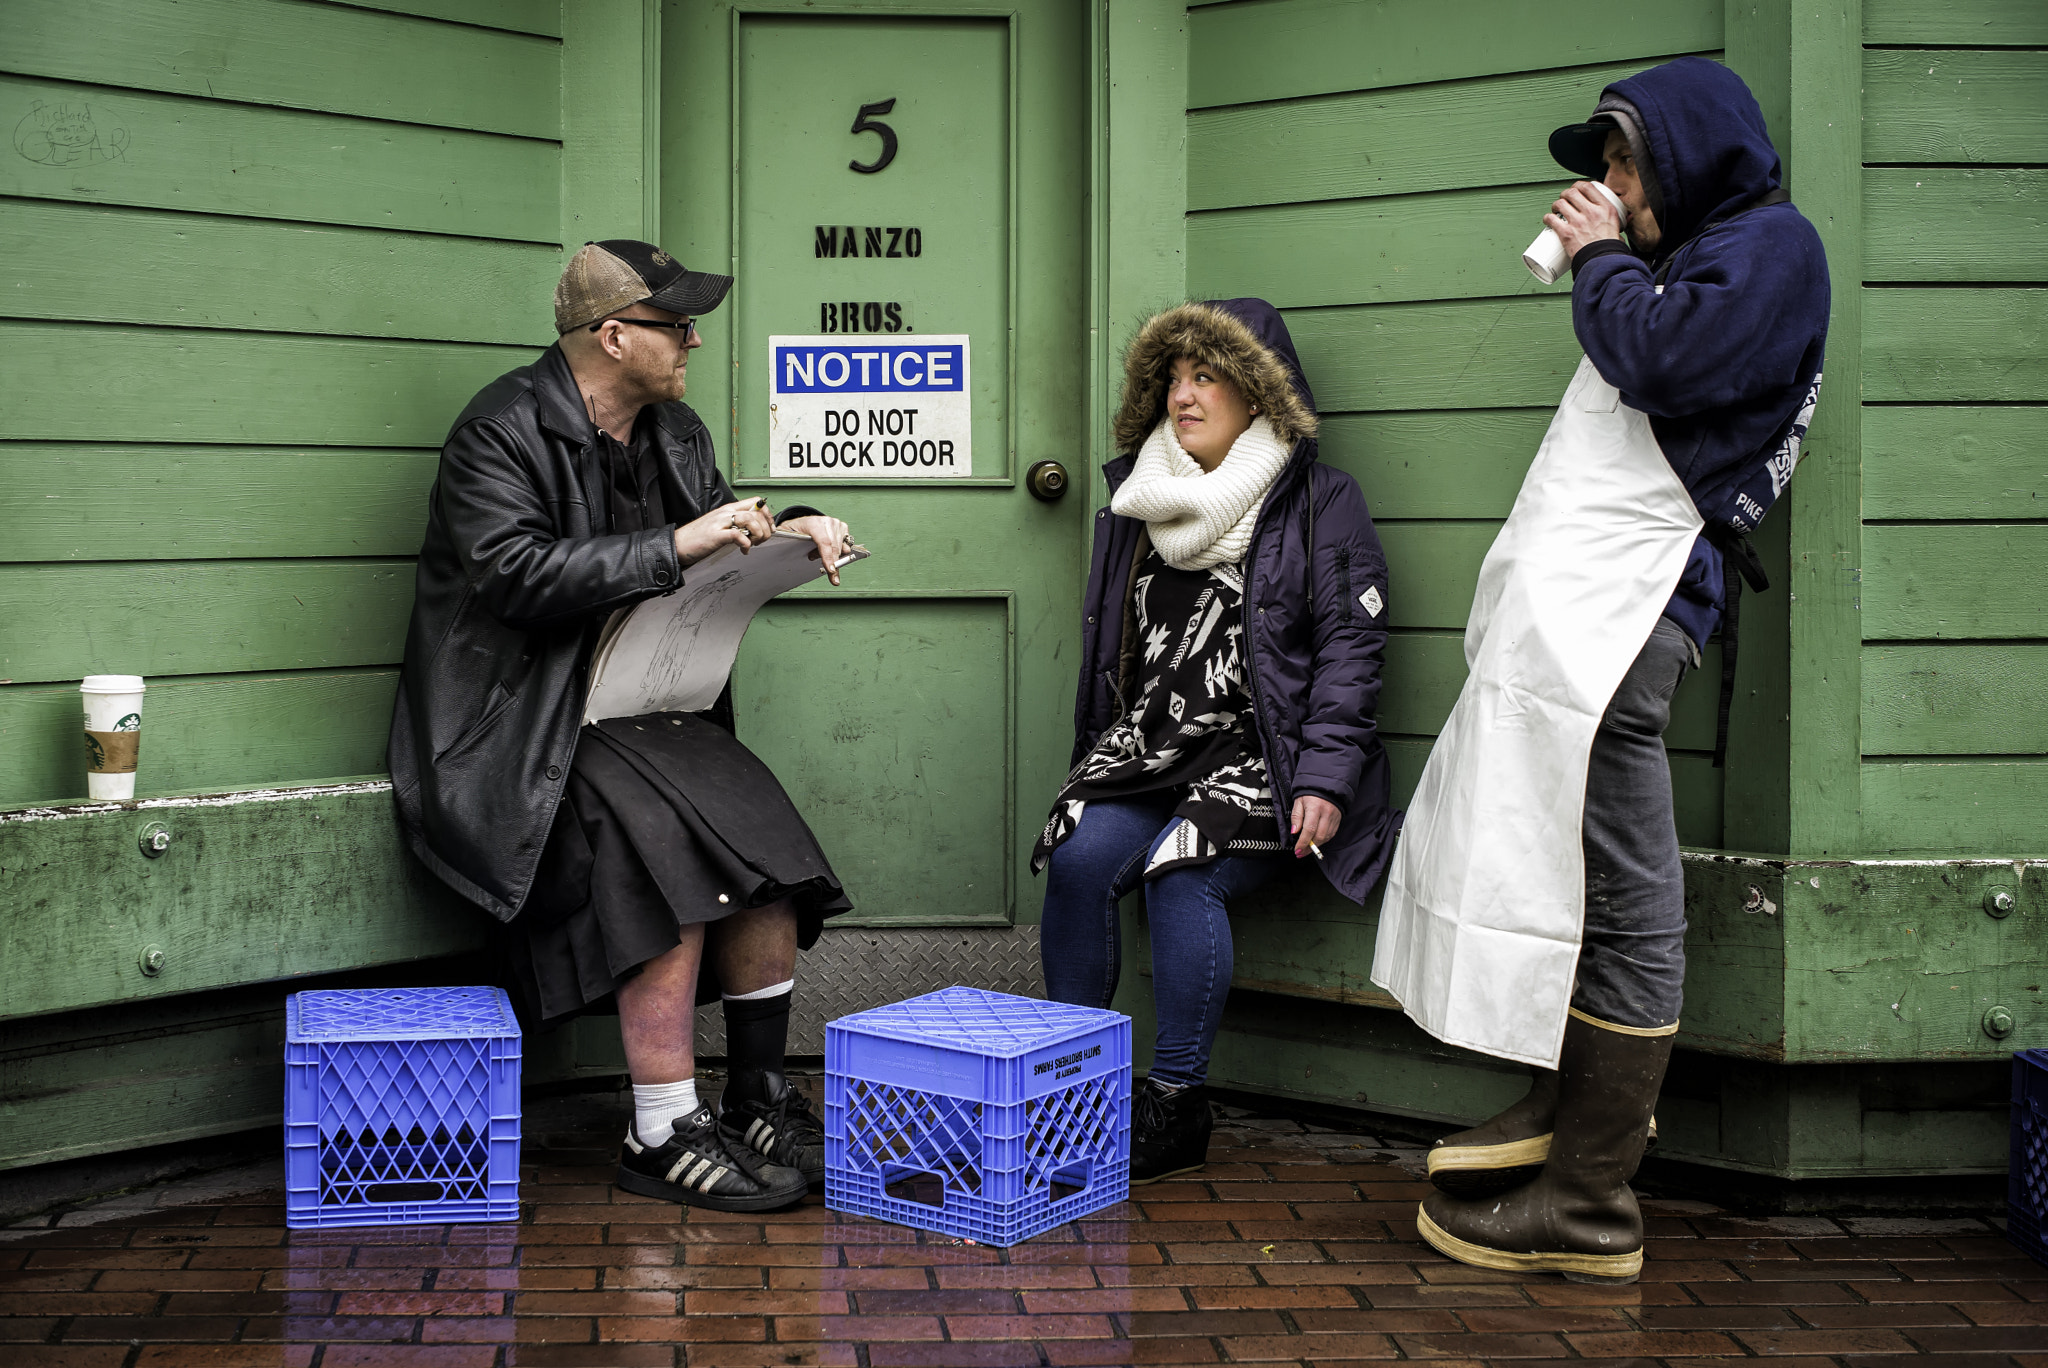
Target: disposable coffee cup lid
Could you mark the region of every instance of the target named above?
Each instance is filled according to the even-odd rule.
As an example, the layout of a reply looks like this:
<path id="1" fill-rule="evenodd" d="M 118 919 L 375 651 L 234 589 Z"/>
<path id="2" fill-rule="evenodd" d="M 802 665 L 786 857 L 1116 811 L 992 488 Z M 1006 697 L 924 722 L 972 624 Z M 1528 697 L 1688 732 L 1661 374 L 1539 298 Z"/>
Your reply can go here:
<path id="1" fill-rule="evenodd" d="M 144 677 L 135 675 L 94 675 L 82 677 L 81 692 L 114 694 L 143 692 L 146 688 Z"/>

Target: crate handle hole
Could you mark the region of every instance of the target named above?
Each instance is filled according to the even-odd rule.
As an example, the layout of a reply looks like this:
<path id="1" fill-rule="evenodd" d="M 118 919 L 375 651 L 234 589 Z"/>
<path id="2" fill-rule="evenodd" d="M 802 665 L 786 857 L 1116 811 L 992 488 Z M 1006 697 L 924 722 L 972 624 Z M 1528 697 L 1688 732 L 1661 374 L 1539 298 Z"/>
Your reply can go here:
<path id="1" fill-rule="evenodd" d="M 416 1203 L 442 1200 L 444 1189 L 442 1183 L 415 1181 L 408 1182 L 383 1183 L 370 1185 L 364 1193 L 367 1201 L 380 1203 Z"/>
<path id="2" fill-rule="evenodd" d="M 1089 1187 L 1092 1179 L 1093 1159 L 1084 1159 L 1055 1170 L 1050 1176 L 1050 1198 L 1056 1201 L 1080 1193 Z"/>
<path id="3" fill-rule="evenodd" d="M 884 1169 L 884 1192 L 893 1198 L 915 1202 L 943 1210 L 946 1184 L 944 1176 L 936 1172 L 892 1164 Z"/>

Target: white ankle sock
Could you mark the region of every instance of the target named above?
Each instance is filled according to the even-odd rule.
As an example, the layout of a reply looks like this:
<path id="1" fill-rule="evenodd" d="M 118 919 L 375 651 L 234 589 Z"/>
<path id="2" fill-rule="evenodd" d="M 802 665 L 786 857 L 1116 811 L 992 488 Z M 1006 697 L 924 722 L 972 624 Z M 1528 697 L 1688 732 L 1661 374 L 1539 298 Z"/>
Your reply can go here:
<path id="1" fill-rule="evenodd" d="M 694 1114 L 699 1108 L 695 1079 L 691 1078 L 668 1084 L 633 1085 L 635 1112 L 635 1132 L 642 1145 L 655 1149 L 668 1141 L 674 1133 L 673 1120 Z"/>

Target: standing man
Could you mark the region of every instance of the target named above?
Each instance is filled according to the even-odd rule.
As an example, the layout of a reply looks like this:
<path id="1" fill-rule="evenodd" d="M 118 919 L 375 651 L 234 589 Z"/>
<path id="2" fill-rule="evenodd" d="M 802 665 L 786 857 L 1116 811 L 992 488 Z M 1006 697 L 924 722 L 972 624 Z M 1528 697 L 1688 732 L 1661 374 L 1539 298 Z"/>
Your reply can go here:
<path id="1" fill-rule="evenodd" d="M 591 657 L 609 614 L 688 583 L 693 565 L 727 543 L 745 550 L 776 530 L 764 499 L 737 500 L 719 471 L 707 428 L 682 400 L 697 318 L 722 302 L 732 278 L 688 270 L 651 243 L 614 240 L 587 244 L 570 260 L 553 297 L 558 341 L 535 360 L 486 386 L 453 424 L 433 489 L 388 754 L 400 819 L 412 849 L 442 880 L 500 920 L 521 1015 L 548 1021 L 615 1001 L 636 1105 L 617 1179 L 628 1190 L 718 1210 L 755 1211 L 791 1204 L 823 1176 L 823 1127 L 782 1075 L 796 950 L 816 941 L 823 919 L 851 907 L 815 840 L 773 776 L 734 736 L 730 687 L 706 714 L 661 714 L 582 725 Z M 696 1098 L 692 1033 L 696 1003 L 723 995 L 731 1073 L 716 1116 Z M 843 522 L 796 507 L 780 523 L 811 536 L 827 575 L 851 542 Z"/>
<path id="2" fill-rule="evenodd" d="M 1789 481 L 1817 395 L 1830 299 L 1826 263 L 1816 230 L 1788 201 L 1760 109 L 1739 76 L 1708 59 L 1683 58 L 1607 87 L 1590 121 L 1556 130 L 1549 149 L 1565 168 L 1603 181 L 1627 207 L 1626 225 L 1589 184 L 1571 186 L 1544 219 L 1573 254 L 1573 326 L 1586 354 L 1483 569 L 1466 637 L 1468 680 L 1419 784 L 1389 882 L 1373 977 L 1440 1039 L 1538 1066 L 1529 1096 L 1479 1127 L 1444 1138 L 1429 1154 L 1434 1193 L 1420 1207 L 1419 1230 L 1443 1254 L 1478 1266 L 1631 1283 L 1641 1270 L 1642 1219 L 1630 1188 L 1679 1021 L 1683 975 L 1683 884 L 1663 736 L 1675 688 L 1736 601 L 1731 563 L 1757 570 L 1745 539 Z"/>

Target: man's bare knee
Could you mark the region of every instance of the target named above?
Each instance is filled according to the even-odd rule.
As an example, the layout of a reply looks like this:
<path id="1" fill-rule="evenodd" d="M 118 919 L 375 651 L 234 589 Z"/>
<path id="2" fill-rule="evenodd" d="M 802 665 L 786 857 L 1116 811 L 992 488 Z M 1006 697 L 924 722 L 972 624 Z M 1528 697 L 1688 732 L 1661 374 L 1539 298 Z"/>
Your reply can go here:
<path id="1" fill-rule="evenodd" d="M 757 991 L 793 977 L 796 942 L 796 917 L 792 902 L 787 899 L 766 906 L 749 909 L 710 925 L 707 953 L 713 955 L 724 990 L 730 994 Z"/>

